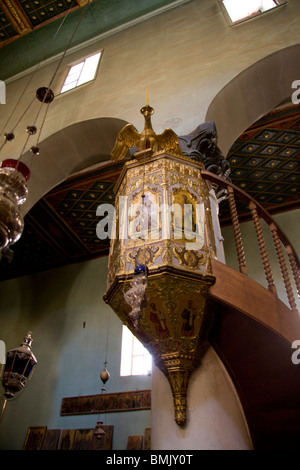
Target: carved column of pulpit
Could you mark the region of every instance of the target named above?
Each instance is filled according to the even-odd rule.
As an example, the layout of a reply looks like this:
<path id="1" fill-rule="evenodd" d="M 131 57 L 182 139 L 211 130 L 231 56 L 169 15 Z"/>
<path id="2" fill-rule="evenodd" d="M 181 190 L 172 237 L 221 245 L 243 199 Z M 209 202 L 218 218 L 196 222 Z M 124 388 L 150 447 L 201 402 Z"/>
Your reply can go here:
<path id="1" fill-rule="evenodd" d="M 166 376 L 170 384 L 174 398 L 175 420 L 180 425 L 186 423 L 187 391 L 190 375 L 199 365 L 207 347 L 207 340 L 212 314 L 207 308 L 208 289 L 216 282 L 211 270 L 211 258 L 216 258 L 216 253 L 207 183 L 200 177 L 203 164 L 182 155 L 176 134 L 170 128 L 159 135 L 154 134 L 150 119 L 153 109 L 147 104 L 141 111 L 145 118 L 145 129 L 140 135 L 129 123 L 119 134 L 112 155 L 113 160 L 124 160 L 124 166 L 115 188 L 115 228 L 111 241 L 108 265 L 107 286 L 104 298 L 122 321 L 150 352 L 157 366 Z M 127 150 L 135 145 L 138 149 L 132 160 L 126 160 Z"/>

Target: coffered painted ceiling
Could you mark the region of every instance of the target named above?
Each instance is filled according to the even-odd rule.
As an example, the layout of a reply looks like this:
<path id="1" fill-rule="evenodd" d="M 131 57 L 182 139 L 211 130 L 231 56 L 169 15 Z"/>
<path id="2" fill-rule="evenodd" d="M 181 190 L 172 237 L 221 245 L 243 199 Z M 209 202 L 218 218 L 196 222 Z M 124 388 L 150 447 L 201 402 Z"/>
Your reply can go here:
<path id="1" fill-rule="evenodd" d="M 12 248 L 14 255 L 13 261 L 9 264 L 4 260 L 0 264 L 0 280 L 62 265 L 85 260 L 108 254 L 109 240 L 98 240 L 96 233 L 96 226 L 100 219 L 96 214 L 97 207 L 104 203 L 114 203 L 114 185 L 121 171 L 122 163 L 107 162 L 104 166 L 73 176 L 52 190 L 37 203 L 25 217 L 25 228 L 22 237 Z M 254 124 L 241 135 L 232 146 L 227 156 L 231 166 L 231 179 L 233 183 L 248 193 L 272 214 L 294 209 L 300 207 L 300 106 L 292 106 L 272 112 Z M 229 210 L 227 202 L 223 201 L 220 206 L 221 224 L 226 225 L 229 220 Z M 242 220 L 247 213 L 243 203 L 238 205 Z"/>
<path id="2" fill-rule="evenodd" d="M 76 1 L 70 0 L 49 1 L 41 0 L 21 0 L 17 1 L 13 0 L 7 1 L 1 0 L 0 19 L 0 36 L 1 46 L 9 43 L 29 33 L 44 24 L 55 19 L 59 16 L 66 14 L 69 10 L 73 10 L 80 7 L 80 0 Z M 87 2 L 84 0 L 82 4 Z"/>
<path id="3" fill-rule="evenodd" d="M 291 106 L 286 108 L 272 112 L 258 121 L 249 128 L 238 138 L 229 151 L 227 158 L 231 167 L 231 172 L 230 176 L 233 183 L 256 199 L 262 206 L 272 214 L 282 212 L 294 208 L 299 208 L 300 198 L 300 106 Z M 224 208 L 221 214 L 223 222 L 228 218 L 228 211 Z"/>

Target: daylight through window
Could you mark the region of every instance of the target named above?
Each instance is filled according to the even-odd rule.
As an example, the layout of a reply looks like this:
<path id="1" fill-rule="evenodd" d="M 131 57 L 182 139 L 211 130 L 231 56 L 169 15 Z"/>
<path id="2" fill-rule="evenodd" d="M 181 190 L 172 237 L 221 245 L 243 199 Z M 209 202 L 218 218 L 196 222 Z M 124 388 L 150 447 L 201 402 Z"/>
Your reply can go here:
<path id="1" fill-rule="evenodd" d="M 280 1 L 276 0 L 222 0 L 223 4 L 227 11 L 233 23 L 239 22 L 251 17 L 274 8 L 280 5 Z"/>
<path id="2" fill-rule="evenodd" d="M 120 376 L 139 375 L 147 375 L 151 373 L 152 367 L 152 358 L 150 354 L 144 347 L 140 342 L 130 331 L 127 327 L 123 325 L 122 338 L 121 365 Z"/>
<path id="3" fill-rule="evenodd" d="M 94 79 L 95 77 L 101 53 L 99 52 L 85 59 L 79 63 L 71 67 L 62 87 L 61 92 L 62 93 L 72 89 L 90 81 Z"/>

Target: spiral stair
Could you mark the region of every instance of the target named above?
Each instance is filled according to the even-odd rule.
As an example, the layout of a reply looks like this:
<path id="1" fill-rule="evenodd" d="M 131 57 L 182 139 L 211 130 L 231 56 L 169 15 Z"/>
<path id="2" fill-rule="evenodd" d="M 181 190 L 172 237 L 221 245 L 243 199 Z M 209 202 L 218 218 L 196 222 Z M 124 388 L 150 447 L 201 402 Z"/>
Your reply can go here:
<path id="1" fill-rule="evenodd" d="M 231 183 L 203 170 L 202 177 L 214 185 L 227 190 L 239 266 L 238 271 L 216 260 L 212 260 L 212 270 L 217 282 L 210 288 L 209 307 L 214 313 L 214 319 L 210 335 L 210 342 L 224 364 L 233 381 L 243 407 L 254 449 L 259 450 L 291 450 L 299 447 L 300 435 L 300 365 L 292 362 L 293 342 L 300 339 L 300 318 L 294 294 L 295 290 L 299 293 L 299 260 L 290 242 L 271 216 L 250 196 Z M 249 208 L 249 212 L 254 224 L 268 288 L 263 286 L 248 276 L 236 202 L 237 198 L 243 200 Z M 261 218 L 265 221 L 271 231 L 286 291 L 289 307 L 278 298 L 268 256 L 267 248 L 261 227 Z M 290 265 L 288 270 L 286 259 Z"/>

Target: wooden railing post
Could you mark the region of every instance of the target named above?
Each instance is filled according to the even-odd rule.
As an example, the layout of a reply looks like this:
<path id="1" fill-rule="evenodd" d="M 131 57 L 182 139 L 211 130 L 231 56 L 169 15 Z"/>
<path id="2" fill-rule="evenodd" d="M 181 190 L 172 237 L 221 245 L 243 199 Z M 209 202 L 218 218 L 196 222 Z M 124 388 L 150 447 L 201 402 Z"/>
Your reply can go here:
<path id="1" fill-rule="evenodd" d="M 298 296 L 300 299 L 300 271 L 298 267 L 297 266 L 296 260 L 291 246 L 289 244 L 286 248 L 290 264 L 294 278 L 297 289 Z"/>
<path id="2" fill-rule="evenodd" d="M 249 204 L 249 208 L 251 212 L 255 228 L 259 246 L 260 251 L 264 269 L 269 290 L 274 293 L 277 294 L 276 288 L 274 282 L 270 265 L 266 247 L 260 222 L 260 219 L 257 212 L 257 208 L 255 203 L 251 201 Z"/>
<path id="3" fill-rule="evenodd" d="M 275 247 L 282 275 L 289 303 L 292 310 L 297 310 L 292 288 L 290 281 L 288 272 L 284 257 L 284 253 L 283 253 L 280 241 L 275 224 L 270 224 L 270 230 L 271 230 Z"/>
<path id="4" fill-rule="evenodd" d="M 232 187 L 228 185 L 227 191 L 228 189 L 228 198 L 231 216 L 234 234 L 234 237 L 236 246 L 240 272 L 247 275 L 247 271 L 244 251 L 242 239 L 237 211 L 234 195 L 234 191 Z"/>
<path id="5" fill-rule="evenodd" d="M 288 257 L 298 294 L 300 299 L 300 261 L 296 252 L 291 243 L 276 222 L 264 208 L 248 194 L 232 183 L 210 172 L 204 170 L 201 172 L 204 179 L 221 187 L 227 189 L 228 195 L 228 199 L 236 246 L 240 272 L 247 274 L 244 251 L 239 223 L 238 213 L 235 198 L 237 197 L 249 205 L 257 236 L 264 269 L 268 284 L 268 289 L 277 294 L 273 278 L 263 235 L 260 222 L 260 217 L 264 220 L 271 230 L 283 279 L 291 308 L 297 311 L 295 303 L 295 298 L 292 291 L 291 282 L 285 261 L 283 247 L 286 251 Z"/>

